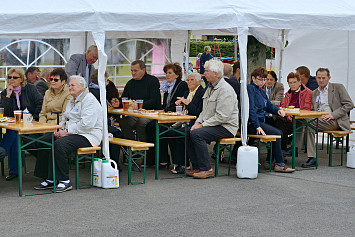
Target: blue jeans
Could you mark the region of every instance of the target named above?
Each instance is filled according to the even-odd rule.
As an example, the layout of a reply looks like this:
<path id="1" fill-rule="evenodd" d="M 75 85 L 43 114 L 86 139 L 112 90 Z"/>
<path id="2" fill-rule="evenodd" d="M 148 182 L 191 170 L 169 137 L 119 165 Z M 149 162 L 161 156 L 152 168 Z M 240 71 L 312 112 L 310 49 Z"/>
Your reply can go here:
<path id="1" fill-rule="evenodd" d="M 16 131 L 11 130 L 7 130 L 3 137 L 3 138 L 0 143 L 0 146 L 4 148 L 6 150 L 6 154 L 9 154 L 10 151 L 9 160 L 10 169 L 9 172 L 11 174 L 18 174 L 18 157 L 17 140 L 17 136 L 18 132 Z"/>
<path id="2" fill-rule="evenodd" d="M 264 131 L 267 135 L 281 135 L 281 139 L 276 139 L 276 141 L 274 142 L 272 142 L 272 161 L 274 161 L 275 160 L 278 165 L 283 166 L 284 166 L 284 162 L 281 147 L 281 140 L 283 139 L 283 135 L 282 131 L 266 123 L 260 123 L 260 126 Z M 256 129 L 251 125 L 249 125 L 248 128 L 248 134 L 256 134 Z M 250 138 L 248 144 L 252 144 L 254 141 L 254 139 Z M 269 154 L 266 160 L 266 161 L 270 163 L 271 163 Z"/>

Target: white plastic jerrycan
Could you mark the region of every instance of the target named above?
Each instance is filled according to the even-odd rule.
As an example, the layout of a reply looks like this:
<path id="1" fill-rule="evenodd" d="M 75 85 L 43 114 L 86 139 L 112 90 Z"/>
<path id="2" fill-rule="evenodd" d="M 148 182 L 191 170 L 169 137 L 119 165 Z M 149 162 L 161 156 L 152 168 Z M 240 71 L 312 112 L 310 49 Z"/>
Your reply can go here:
<path id="1" fill-rule="evenodd" d="M 101 176 L 102 188 L 118 188 L 119 186 L 119 171 L 118 171 L 116 162 L 110 159 L 108 160 L 102 160 L 101 172 Z M 112 162 L 114 165 L 114 167 L 111 166 Z"/>
<path id="2" fill-rule="evenodd" d="M 102 182 L 101 173 L 102 160 L 98 158 L 94 158 L 93 171 L 93 185 L 97 187 L 102 187 L 102 186 L 101 180 Z"/>
<path id="3" fill-rule="evenodd" d="M 26 123 L 31 123 L 33 119 L 32 114 L 28 111 L 27 107 L 23 112 L 23 122 Z"/>
<path id="4" fill-rule="evenodd" d="M 257 178 L 258 172 L 258 151 L 257 147 L 249 146 L 242 146 L 238 148 L 237 158 L 237 162 L 236 166 L 237 172 L 237 177 L 240 178 L 248 178 L 253 179 Z"/>
<path id="5" fill-rule="evenodd" d="M 350 168 L 355 168 L 355 146 L 353 145 L 349 150 L 349 152 L 347 152 L 347 162 L 346 166 Z"/>

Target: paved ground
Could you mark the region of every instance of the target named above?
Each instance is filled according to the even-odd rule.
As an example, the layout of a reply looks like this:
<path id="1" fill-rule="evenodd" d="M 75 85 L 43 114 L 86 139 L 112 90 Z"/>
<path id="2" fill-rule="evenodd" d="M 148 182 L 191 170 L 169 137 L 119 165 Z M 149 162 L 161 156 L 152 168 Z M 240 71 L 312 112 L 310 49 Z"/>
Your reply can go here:
<path id="1" fill-rule="evenodd" d="M 298 171 L 292 174 L 268 173 L 260 173 L 256 180 L 240 179 L 236 178 L 234 168 L 232 176 L 201 180 L 186 178 L 154 180 L 154 169 L 148 168 L 146 185 L 127 185 L 127 168 L 123 167 L 120 177 L 120 188 L 110 190 L 97 188 L 72 191 L 60 194 L 40 195 L 18 198 L 17 181 L 6 182 L 2 176 L 0 180 L 0 195 L 1 209 L 0 222 L 1 236 L 354 236 L 355 230 L 355 170 L 344 167 L 327 167 L 326 155 L 323 150 L 320 154 L 320 169 Z M 29 173 L 24 176 L 24 193 L 33 193 L 32 187 L 40 182 L 33 174 L 34 158 L 30 156 L 27 160 Z M 81 170 L 81 180 L 83 184 L 89 181 L 89 169 Z M 298 166 L 306 160 L 305 156 L 302 152 L 297 160 Z M 162 176 L 172 176 L 166 168 L 161 171 Z M 220 168 L 220 173 L 226 172 L 226 164 Z M 134 178 L 138 178 L 140 172 L 134 172 Z M 340 158 L 335 158 L 334 163 L 339 162 Z"/>

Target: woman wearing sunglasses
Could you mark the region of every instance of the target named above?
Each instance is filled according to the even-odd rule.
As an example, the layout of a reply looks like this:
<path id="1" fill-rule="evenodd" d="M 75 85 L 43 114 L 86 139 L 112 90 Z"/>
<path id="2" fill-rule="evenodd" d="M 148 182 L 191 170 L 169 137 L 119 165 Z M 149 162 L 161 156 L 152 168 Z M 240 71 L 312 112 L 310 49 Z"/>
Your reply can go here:
<path id="1" fill-rule="evenodd" d="M 45 123 L 56 124 L 61 121 L 61 113 L 58 122 L 57 120 L 57 115 L 52 113 L 52 111 L 60 111 L 63 113 L 69 100 L 71 99 L 71 95 L 70 95 L 68 86 L 66 85 L 67 77 L 65 70 L 61 68 L 57 68 L 52 71 L 48 79 L 50 88 L 45 93 L 43 102 L 42 109 L 39 115 L 39 121 Z"/>
<path id="2" fill-rule="evenodd" d="M 7 84 L 7 88 L 1 92 L 1 103 L 0 107 L 4 107 L 4 116 L 14 117 L 14 110 L 24 110 L 27 108 L 29 112 L 33 115 L 34 120 L 38 121 L 39 117 L 39 113 L 41 109 L 43 98 L 34 85 L 27 83 L 24 77 L 24 71 L 19 68 L 12 68 L 8 71 Z M 12 180 L 18 176 L 18 159 L 17 144 L 16 140 L 17 136 L 17 132 L 12 130 L 7 130 L 6 135 L 5 133 L 3 139 L 0 143 L 0 146 L 4 148 L 7 154 L 10 151 L 9 159 L 10 167 L 9 175 L 5 177 L 7 181 Z"/>
<path id="3" fill-rule="evenodd" d="M 45 93 L 43 102 L 42 109 L 39 115 L 39 122 L 54 124 L 59 123 L 64 112 L 67 104 L 72 97 L 70 94 L 69 89 L 66 83 L 67 79 L 67 75 L 64 69 L 60 68 L 55 68 L 50 74 L 48 79 L 49 85 L 49 89 Z M 34 172 L 34 176 L 44 179 L 48 178 L 48 170 L 49 162 L 47 150 L 40 150 L 33 154 L 37 159 Z M 41 140 L 50 142 L 52 138 L 49 132 L 48 135 Z M 43 144 L 39 143 L 34 143 L 33 146 L 37 148 L 43 147 Z M 51 111 L 57 111 L 61 112 L 59 116 L 59 121 L 57 121 L 57 114 Z M 34 137 L 38 137 L 40 135 L 33 134 Z"/>

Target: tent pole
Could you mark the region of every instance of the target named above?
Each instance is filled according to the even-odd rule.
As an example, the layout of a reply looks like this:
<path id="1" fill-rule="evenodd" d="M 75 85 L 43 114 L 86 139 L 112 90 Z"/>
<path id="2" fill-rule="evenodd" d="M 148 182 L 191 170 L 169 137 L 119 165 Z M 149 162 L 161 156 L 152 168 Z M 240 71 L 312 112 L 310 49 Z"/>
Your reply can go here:
<path id="1" fill-rule="evenodd" d="M 281 83 L 282 83 L 282 65 L 283 57 L 285 42 L 285 30 L 283 29 L 281 30 L 282 34 L 282 44 L 280 52 L 280 56 L 279 69 L 278 76 Z"/>
<path id="2" fill-rule="evenodd" d="M 88 33 L 89 32 L 85 31 L 85 46 L 84 51 L 85 53 L 88 47 Z"/>

